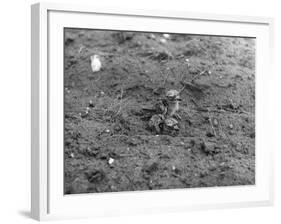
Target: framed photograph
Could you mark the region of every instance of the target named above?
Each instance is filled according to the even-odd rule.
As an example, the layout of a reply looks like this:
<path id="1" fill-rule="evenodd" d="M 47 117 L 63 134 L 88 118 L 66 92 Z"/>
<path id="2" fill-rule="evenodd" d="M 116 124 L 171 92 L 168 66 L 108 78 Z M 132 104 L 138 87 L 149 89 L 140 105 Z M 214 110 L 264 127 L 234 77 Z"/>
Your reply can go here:
<path id="1" fill-rule="evenodd" d="M 270 110 L 267 106 L 272 70 L 272 39 L 273 19 L 268 18 L 177 12 L 115 9 L 100 9 L 94 7 L 42 3 L 32 5 L 32 187 L 31 211 L 33 218 L 41 220 L 121 215 L 141 213 L 184 211 L 192 209 L 203 209 L 271 205 L 273 201 L 273 166 L 270 127 Z"/>

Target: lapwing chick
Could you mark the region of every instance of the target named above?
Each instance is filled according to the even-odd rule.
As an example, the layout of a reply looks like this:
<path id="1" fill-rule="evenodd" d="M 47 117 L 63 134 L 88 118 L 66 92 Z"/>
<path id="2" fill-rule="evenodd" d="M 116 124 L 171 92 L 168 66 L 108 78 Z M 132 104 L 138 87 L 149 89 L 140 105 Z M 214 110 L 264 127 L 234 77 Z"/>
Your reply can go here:
<path id="1" fill-rule="evenodd" d="M 169 90 L 166 94 L 166 101 L 168 106 L 167 107 L 167 115 L 171 117 L 176 117 L 174 118 L 180 119 L 179 115 L 177 113 L 179 110 L 179 103 L 181 100 L 180 96 L 179 91 L 175 90 Z"/>
<path id="2" fill-rule="evenodd" d="M 168 134 L 169 132 L 174 131 L 179 131 L 179 125 L 178 120 L 180 120 L 180 116 L 177 113 L 179 109 L 179 101 L 181 101 L 179 91 L 175 90 L 169 90 L 166 94 L 164 99 L 160 100 L 156 105 L 155 114 L 151 117 L 148 124 L 149 128 L 157 133 L 157 134 L 162 133 L 163 133 L 164 128 Z"/>

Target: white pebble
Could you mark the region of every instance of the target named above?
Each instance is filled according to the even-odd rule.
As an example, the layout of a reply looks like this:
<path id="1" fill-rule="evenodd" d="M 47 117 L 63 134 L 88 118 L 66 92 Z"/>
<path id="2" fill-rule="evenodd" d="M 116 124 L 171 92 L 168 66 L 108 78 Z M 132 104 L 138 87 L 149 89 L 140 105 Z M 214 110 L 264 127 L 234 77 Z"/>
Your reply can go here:
<path id="1" fill-rule="evenodd" d="M 91 64 L 92 70 L 93 72 L 97 72 L 100 71 L 101 67 L 101 63 L 100 59 L 98 55 L 93 55 L 89 58 L 91 59 Z"/>
<path id="2" fill-rule="evenodd" d="M 112 163 L 113 165 L 114 159 L 113 158 L 109 158 L 108 162 L 110 166 Z"/>
<path id="3" fill-rule="evenodd" d="M 170 37 L 170 35 L 168 34 L 163 34 L 163 36 L 164 38 L 169 39 Z"/>
<path id="4" fill-rule="evenodd" d="M 105 132 L 108 133 L 111 131 L 108 129 L 106 129 Z"/>
<path id="5" fill-rule="evenodd" d="M 74 153 L 71 153 L 70 156 L 72 158 L 74 158 Z"/>
<path id="6" fill-rule="evenodd" d="M 150 35 L 151 39 L 156 39 L 156 36 L 153 34 Z"/>
<path id="7" fill-rule="evenodd" d="M 172 170 L 175 170 L 177 168 L 174 166 L 172 166 Z"/>
<path id="8" fill-rule="evenodd" d="M 162 38 L 159 40 L 162 44 L 164 44 L 168 41 L 166 39 Z"/>
<path id="9" fill-rule="evenodd" d="M 218 126 L 218 120 L 216 119 L 213 120 L 213 125 L 216 126 Z"/>

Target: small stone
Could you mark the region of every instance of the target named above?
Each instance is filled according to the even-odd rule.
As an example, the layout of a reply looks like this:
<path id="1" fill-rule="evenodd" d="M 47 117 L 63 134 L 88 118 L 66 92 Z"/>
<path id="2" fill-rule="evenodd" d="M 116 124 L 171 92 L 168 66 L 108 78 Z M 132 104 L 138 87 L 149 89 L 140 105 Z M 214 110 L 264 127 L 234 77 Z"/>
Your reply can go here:
<path id="1" fill-rule="evenodd" d="M 68 88 L 65 88 L 65 90 L 69 95 L 70 91 Z"/>
<path id="2" fill-rule="evenodd" d="M 218 153 L 219 149 L 220 149 L 215 143 L 211 142 L 203 142 L 205 141 L 201 142 L 201 150 L 208 155 L 210 154 L 214 154 Z"/>
<path id="3" fill-rule="evenodd" d="M 114 159 L 113 158 L 109 158 L 108 162 L 110 166 L 111 165 L 112 165 L 114 161 Z"/>
<path id="4" fill-rule="evenodd" d="M 156 39 L 156 36 L 153 34 L 151 34 L 150 37 L 152 39 Z"/>
<path id="5" fill-rule="evenodd" d="M 73 158 L 75 157 L 73 152 L 72 154 L 71 152 L 70 157 Z"/>
<path id="6" fill-rule="evenodd" d="M 93 72 L 97 72 L 100 71 L 102 64 L 101 66 L 101 61 L 99 55 L 93 55 L 89 58 L 91 59 L 91 64 L 92 70 Z"/>
<path id="7" fill-rule="evenodd" d="M 163 37 L 167 39 L 171 37 L 170 36 L 169 34 L 163 34 Z"/>
<path id="8" fill-rule="evenodd" d="M 172 166 L 172 167 L 173 172 L 176 168 L 175 166 Z"/>
<path id="9" fill-rule="evenodd" d="M 94 104 L 92 100 L 90 100 L 89 103 L 89 107 L 94 107 Z"/>
<path id="10" fill-rule="evenodd" d="M 233 124 L 229 124 L 229 128 L 232 129 L 233 129 Z"/>
<path id="11" fill-rule="evenodd" d="M 162 44 L 164 44 L 168 41 L 166 39 L 162 38 L 159 40 Z"/>
<path id="12" fill-rule="evenodd" d="M 102 91 L 99 93 L 102 95 L 106 94 Z"/>
<path id="13" fill-rule="evenodd" d="M 106 129 L 105 132 L 108 133 L 111 131 L 108 129 Z"/>
<path id="14" fill-rule="evenodd" d="M 213 124 L 214 126 L 218 126 L 218 121 L 215 117 L 215 119 L 213 119 Z"/>

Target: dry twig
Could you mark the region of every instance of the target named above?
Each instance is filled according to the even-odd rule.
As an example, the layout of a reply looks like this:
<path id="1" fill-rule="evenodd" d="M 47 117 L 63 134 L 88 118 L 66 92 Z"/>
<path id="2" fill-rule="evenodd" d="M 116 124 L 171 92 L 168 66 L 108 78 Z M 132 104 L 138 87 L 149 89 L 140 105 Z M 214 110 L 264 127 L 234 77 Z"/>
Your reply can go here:
<path id="1" fill-rule="evenodd" d="M 217 136 L 216 132 L 214 128 L 210 114 L 209 108 L 208 110 L 209 122 L 210 124 L 214 135 Z"/>

